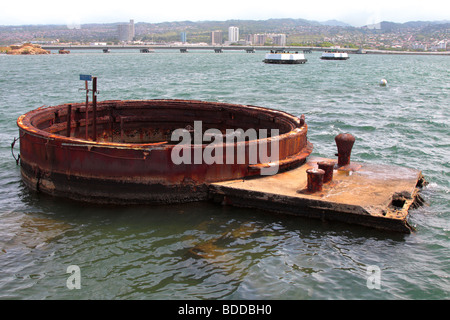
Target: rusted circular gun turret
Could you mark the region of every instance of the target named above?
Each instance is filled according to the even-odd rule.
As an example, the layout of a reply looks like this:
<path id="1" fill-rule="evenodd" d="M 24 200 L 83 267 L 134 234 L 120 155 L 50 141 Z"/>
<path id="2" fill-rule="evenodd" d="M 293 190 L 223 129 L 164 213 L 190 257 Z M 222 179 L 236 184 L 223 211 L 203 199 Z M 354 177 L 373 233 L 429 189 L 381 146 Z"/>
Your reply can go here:
<path id="1" fill-rule="evenodd" d="M 208 200 L 210 183 L 276 173 L 280 170 L 289 170 L 304 163 L 314 147 L 307 140 L 307 126 L 305 120 L 281 111 L 254 106 L 204 101 L 159 99 L 153 100 L 114 100 L 97 102 L 94 98 L 92 103 L 74 103 L 36 109 L 20 116 L 17 122 L 20 132 L 20 160 L 22 179 L 30 189 L 57 196 L 99 203 L 175 203 Z M 226 136 L 230 130 L 237 136 Z M 214 143 L 209 135 L 214 130 Z"/>
<path id="2" fill-rule="evenodd" d="M 347 133 L 344 133 L 340 134 L 335 137 L 335 141 L 337 146 L 338 152 L 336 155 L 338 156 L 338 166 L 341 167 L 350 164 L 350 160 L 351 152 L 353 145 L 355 141 L 355 137 L 352 135 Z"/>

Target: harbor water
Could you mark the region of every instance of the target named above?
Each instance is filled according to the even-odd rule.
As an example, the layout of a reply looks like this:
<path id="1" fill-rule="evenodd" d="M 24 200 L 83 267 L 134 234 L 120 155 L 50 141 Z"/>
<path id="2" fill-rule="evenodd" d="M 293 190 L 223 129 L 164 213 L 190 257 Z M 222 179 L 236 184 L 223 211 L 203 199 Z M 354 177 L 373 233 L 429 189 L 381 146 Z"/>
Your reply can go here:
<path id="1" fill-rule="evenodd" d="M 449 299 L 450 285 L 450 60 L 448 56 L 366 55 L 351 54 L 348 61 L 323 61 L 318 52 L 304 55 L 309 61 L 299 65 L 272 65 L 263 63 L 264 53 L 193 51 L 181 54 L 177 49 L 145 54 L 131 51 L 115 51 L 105 54 L 100 51 L 71 52 L 67 55 L 16 56 L 0 55 L 0 299 L 284 299 Z M 18 155 L 20 139 L 11 150 L 11 142 L 19 136 L 16 120 L 21 114 L 41 106 L 84 101 L 83 81 L 79 81 L 79 74 L 91 74 L 98 77 L 98 100 L 151 99 L 191 99 L 253 105 L 282 110 L 298 116 L 305 115 L 309 141 L 314 144 L 313 156 L 335 158 L 336 148 L 334 136 L 347 131 L 356 137 L 351 161 L 402 166 L 421 170 L 429 184 L 421 191 L 427 205 L 410 210 L 409 223 L 417 229 L 413 234 L 404 235 L 357 226 L 282 215 L 263 211 L 223 206 L 209 202 L 158 206 L 106 206 L 70 201 L 31 192 L 21 182 L 20 169 L 13 157 Z M 79 288 L 70 287 L 73 267 L 77 269 Z M 387 80 L 387 86 L 379 86 L 381 78 Z"/>

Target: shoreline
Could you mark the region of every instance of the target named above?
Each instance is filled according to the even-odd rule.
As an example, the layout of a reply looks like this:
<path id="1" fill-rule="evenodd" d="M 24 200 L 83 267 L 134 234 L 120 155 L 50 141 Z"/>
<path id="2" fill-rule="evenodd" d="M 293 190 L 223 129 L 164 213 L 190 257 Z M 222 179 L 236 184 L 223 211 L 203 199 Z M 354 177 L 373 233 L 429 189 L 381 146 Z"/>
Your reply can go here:
<path id="1" fill-rule="evenodd" d="M 362 54 L 392 54 L 397 55 L 395 54 L 402 55 L 439 55 L 450 56 L 450 51 L 438 52 L 430 52 L 410 51 L 395 51 L 383 50 L 369 49 L 364 51 Z"/>
<path id="2" fill-rule="evenodd" d="M 159 49 L 163 50 L 167 49 L 178 50 L 216 50 L 220 49 L 221 51 L 228 50 L 238 51 L 242 50 L 248 52 L 278 50 L 293 51 L 316 51 L 321 52 L 333 50 L 334 51 L 346 52 L 350 54 L 375 54 L 398 55 L 419 55 L 442 56 L 450 56 L 450 51 L 442 51 L 438 52 L 434 51 L 401 51 L 370 49 L 339 48 L 325 47 L 284 46 L 233 46 L 211 45 L 203 46 L 186 44 L 184 45 L 153 45 L 155 44 L 143 45 L 79 45 L 67 44 L 65 45 L 59 44 L 57 45 L 44 45 L 40 46 L 41 49 L 49 51 L 54 50 L 64 50 L 68 49 L 73 50 L 112 50 L 116 49 L 125 50 L 141 50 L 146 49 L 154 51 Z"/>

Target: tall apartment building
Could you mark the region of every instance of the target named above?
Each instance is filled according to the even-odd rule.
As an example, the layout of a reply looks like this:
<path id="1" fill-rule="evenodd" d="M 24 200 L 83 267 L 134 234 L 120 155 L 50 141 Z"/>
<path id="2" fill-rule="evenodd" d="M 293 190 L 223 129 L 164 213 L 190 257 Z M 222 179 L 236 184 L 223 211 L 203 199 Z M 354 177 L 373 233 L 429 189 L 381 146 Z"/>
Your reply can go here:
<path id="1" fill-rule="evenodd" d="M 254 45 L 264 45 L 269 40 L 271 40 L 273 45 L 280 46 L 285 46 L 286 44 L 286 35 L 284 34 L 250 34 L 246 36 L 246 41 Z"/>
<path id="2" fill-rule="evenodd" d="M 135 36 L 135 30 L 134 19 L 131 19 L 129 23 L 130 32 L 131 40 L 133 40 Z"/>
<path id="3" fill-rule="evenodd" d="M 239 29 L 238 27 L 230 26 L 228 30 L 228 38 L 229 42 L 238 42 L 239 40 Z"/>
<path id="4" fill-rule="evenodd" d="M 212 31 L 211 34 L 211 44 L 213 45 L 222 44 L 223 42 L 223 32 L 219 30 L 217 31 Z"/>
<path id="5" fill-rule="evenodd" d="M 267 39 L 267 35 L 265 34 L 250 34 L 246 36 L 246 40 L 251 44 L 256 45 L 264 45 Z"/>
<path id="6" fill-rule="evenodd" d="M 129 20 L 131 21 L 127 24 L 122 24 L 118 25 L 119 41 L 126 41 L 124 42 L 132 41 L 135 36 L 135 31 L 134 20 Z"/>
<path id="7" fill-rule="evenodd" d="M 187 41 L 187 39 L 186 32 L 181 32 L 180 35 L 180 39 L 182 43 L 186 43 Z"/>
<path id="8" fill-rule="evenodd" d="M 286 44 L 286 35 L 284 34 L 275 34 L 277 35 L 273 35 L 272 38 L 273 45 L 281 46 L 285 46 Z"/>

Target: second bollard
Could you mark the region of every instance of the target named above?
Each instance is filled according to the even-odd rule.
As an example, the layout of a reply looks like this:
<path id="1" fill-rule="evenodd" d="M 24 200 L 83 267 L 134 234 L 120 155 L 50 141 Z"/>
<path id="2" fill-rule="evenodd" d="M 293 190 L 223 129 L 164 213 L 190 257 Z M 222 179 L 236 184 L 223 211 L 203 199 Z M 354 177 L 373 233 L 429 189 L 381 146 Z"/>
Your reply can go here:
<path id="1" fill-rule="evenodd" d="M 323 183 L 327 183 L 331 181 L 332 181 L 333 177 L 334 162 L 328 161 L 321 161 L 316 164 L 318 164 L 318 168 L 324 170 L 325 173 L 324 174 Z"/>

